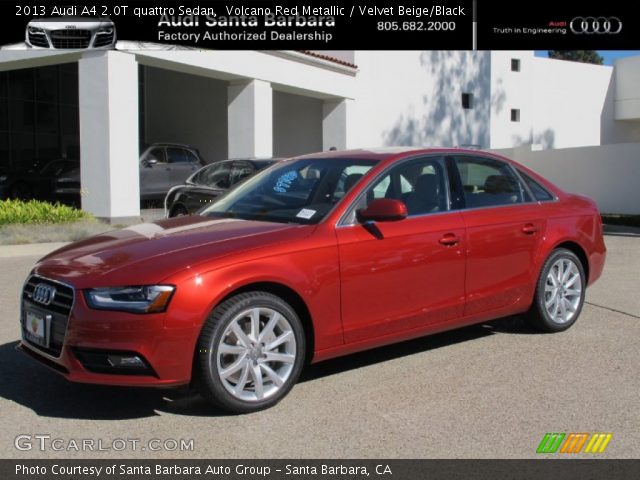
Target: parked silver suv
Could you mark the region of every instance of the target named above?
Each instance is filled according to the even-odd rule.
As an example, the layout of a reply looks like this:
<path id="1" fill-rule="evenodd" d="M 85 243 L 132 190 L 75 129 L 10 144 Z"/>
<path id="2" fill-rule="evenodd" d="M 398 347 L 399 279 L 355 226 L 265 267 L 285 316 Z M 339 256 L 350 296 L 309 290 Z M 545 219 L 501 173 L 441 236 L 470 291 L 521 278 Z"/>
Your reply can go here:
<path id="1" fill-rule="evenodd" d="M 34 48 L 59 49 L 110 49 L 115 47 L 116 41 L 116 31 L 114 23 L 108 18 L 66 17 L 57 17 L 55 18 L 35 19 L 29 22 L 26 28 L 25 39 L 27 46 Z"/>

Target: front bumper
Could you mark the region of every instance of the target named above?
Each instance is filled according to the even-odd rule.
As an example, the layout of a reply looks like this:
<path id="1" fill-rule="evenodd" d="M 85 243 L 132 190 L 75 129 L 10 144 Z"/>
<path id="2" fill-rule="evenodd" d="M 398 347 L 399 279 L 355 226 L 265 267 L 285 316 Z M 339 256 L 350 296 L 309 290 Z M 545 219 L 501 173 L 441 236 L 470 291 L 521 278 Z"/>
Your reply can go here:
<path id="1" fill-rule="evenodd" d="M 166 326 L 166 313 L 140 315 L 122 312 L 92 310 L 87 305 L 81 292 L 77 291 L 66 325 L 66 330 L 59 325 L 51 327 L 51 339 L 55 335 L 58 341 L 55 348 L 38 345 L 25 334 L 25 310 L 43 311 L 47 308 L 35 304 L 23 295 L 21 312 L 22 340 L 18 349 L 73 382 L 108 385 L 169 387 L 189 384 L 191 379 L 194 351 L 199 329 L 192 321 L 186 327 Z M 111 363 L 111 359 L 119 356 L 138 357 L 142 366 L 125 368 Z M 55 317 L 51 322 L 58 321 Z"/>

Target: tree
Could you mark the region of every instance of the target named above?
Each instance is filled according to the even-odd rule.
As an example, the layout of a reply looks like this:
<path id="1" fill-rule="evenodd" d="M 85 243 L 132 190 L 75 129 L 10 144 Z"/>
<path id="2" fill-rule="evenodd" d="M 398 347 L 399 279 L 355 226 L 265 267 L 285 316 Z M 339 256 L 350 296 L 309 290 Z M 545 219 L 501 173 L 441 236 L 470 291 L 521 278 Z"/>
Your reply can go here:
<path id="1" fill-rule="evenodd" d="M 548 54 L 550 58 L 572 61 L 602 65 L 604 60 L 602 56 L 597 51 L 591 50 L 571 50 L 567 51 L 557 50 L 549 50 Z"/>

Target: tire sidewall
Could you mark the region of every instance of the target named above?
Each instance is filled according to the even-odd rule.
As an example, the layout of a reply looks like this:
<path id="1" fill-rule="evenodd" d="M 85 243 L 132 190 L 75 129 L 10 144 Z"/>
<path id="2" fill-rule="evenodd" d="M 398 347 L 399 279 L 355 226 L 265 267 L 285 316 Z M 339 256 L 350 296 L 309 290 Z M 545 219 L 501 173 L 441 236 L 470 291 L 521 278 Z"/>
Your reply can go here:
<path id="1" fill-rule="evenodd" d="M 560 248 L 553 251 L 544 264 L 536 288 L 536 307 L 541 325 L 546 331 L 553 332 L 560 332 L 568 329 L 576 322 L 580 315 L 584 304 L 586 291 L 586 277 L 582 263 L 578 257 L 571 251 L 563 248 Z M 550 270 L 556 261 L 563 258 L 571 260 L 576 266 L 580 274 L 582 285 L 580 301 L 577 309 L 574 315 L 570 321 L 563 323 L 559 323 L 553 320 L 549 315 L 545 306 L 545 292 L 546 280 Z"/>
<path id="2" fill-rule="evenodd" d="M 282 299 L 272 294 L 265 292 L 250 292 L 232 297 L 215 308 L 205 324 L 198 343 L 199 364 L 205 396 L 226 410 L 238 413 L 248 413 L 268 408 L 279 402 L 291 389 L 296 382 L 301 372 L 305 357 L 305 337 L 302 324 L 294 309 Z M 251 308 L 269 308 L 275 310 L 286 318 L 292 327 L 296 342 L 296 359 L 291 373 L 283 386 L 272 396 L 261 401 L 251 402 L 239 400 L 226 390 L 217 370 L 217 359 L 219 343 L 231 321 L 240 313 Z"/>

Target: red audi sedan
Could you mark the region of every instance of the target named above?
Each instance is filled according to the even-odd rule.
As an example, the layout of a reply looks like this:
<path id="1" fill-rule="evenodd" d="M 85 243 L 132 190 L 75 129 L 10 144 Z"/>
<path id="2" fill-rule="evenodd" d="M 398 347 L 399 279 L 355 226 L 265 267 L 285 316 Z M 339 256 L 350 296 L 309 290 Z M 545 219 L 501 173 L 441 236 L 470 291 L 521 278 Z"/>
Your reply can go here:
<path id="1" fill-rule="evenodd" d="M 254 176 L 196 215 L 134 226 L 67 245 L 40 260 L 27 279 L 22 296 L 20 349 L 75 382 L 138 386 L 175 386 L 196 383 L 211 402 L 232 412 L 249 412 L 272 406 L 289 392 L 305 364 L 509 315 L 522 314 L 538 331 L 555 332 L 567 329 L 579 318 L 587 287 L 601 276 L 605 258 L 602 225 L 595 203 L 584 197 L 566 193 L 526 168 L 498 155 L 458 149 L 326 152 L 283 161 Z"/>

